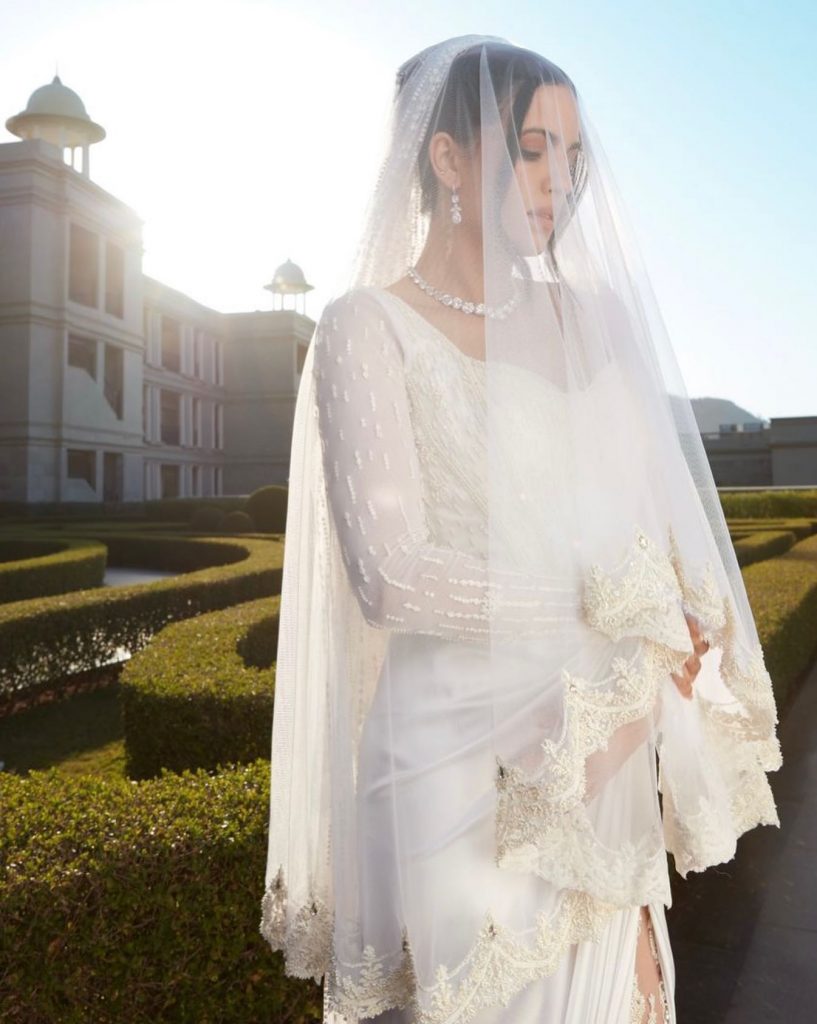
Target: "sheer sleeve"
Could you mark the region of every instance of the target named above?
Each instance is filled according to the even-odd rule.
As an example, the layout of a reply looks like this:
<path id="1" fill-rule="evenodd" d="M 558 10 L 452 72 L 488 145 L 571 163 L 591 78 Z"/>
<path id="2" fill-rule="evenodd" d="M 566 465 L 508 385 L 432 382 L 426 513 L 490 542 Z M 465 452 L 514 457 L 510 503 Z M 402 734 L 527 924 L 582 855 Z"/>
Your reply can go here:
<path id="1" fill-rule="evenodd" d="M 316 330 L 314 369 L 327 496 L 351 587 L 367 622 L 377 627 L 476 642 L 551 632 L 565 616 L 573 621 L 578 612 L 577 595 L 542 578 L 512 569 L 498 569 L 472 554 L 436 544 L 430 536 L 425 515 L 419 465 L 404 378 L 403 355 L 399 338 L 373 295 L 350 292 L 328 304 Z"/>

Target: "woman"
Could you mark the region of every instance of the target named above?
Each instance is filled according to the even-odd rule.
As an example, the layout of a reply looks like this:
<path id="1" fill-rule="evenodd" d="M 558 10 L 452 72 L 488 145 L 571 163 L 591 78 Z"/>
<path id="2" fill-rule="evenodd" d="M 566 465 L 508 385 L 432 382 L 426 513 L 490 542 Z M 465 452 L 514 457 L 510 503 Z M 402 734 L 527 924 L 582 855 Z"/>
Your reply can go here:
<path id="1" fill-rule="evenodd" d="M 663 908 L 671 905 L 667 850 L 682 875 L 732 858 L 739 835 L 761 823 L 780 825 L 766 774 L 780 766 L 774 698 L 742 580 L 683 382 L 626 229 L 614 185 L 574 84 L 562 70 L 538 55 L 493 37 L 465 36 L 426 49 L 400 67 L 384 157 L 352 273 L 320 319 L 304 365 L 293 436 L 273 728 L 269 850 L 260 929 L 292 975 L 324 980 L 325 1021 L 391 1024 L 618 1024 L 675 1022 L 673 964 Z"/>

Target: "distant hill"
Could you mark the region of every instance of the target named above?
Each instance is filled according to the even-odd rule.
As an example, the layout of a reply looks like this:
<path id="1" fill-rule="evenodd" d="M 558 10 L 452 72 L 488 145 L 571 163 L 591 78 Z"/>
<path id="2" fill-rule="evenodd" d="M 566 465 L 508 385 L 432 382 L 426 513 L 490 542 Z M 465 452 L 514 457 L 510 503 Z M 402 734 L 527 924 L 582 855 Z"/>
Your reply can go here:
<path id="1" fill-rule="evenodd" d="M 738 406 L 734 402 L 724 399 L 704 397 L 700 398 L 692 398 L 691 401 L 697 424 L 701 433 L 718 433 L 721 424 L 764 423 L 763 419 Z"/>

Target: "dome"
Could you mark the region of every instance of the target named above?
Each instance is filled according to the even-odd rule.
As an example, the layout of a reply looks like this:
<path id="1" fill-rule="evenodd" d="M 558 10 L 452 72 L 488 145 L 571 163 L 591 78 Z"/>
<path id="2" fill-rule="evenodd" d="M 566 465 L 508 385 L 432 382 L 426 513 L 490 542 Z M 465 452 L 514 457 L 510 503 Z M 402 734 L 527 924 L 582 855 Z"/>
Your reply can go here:
<path id="1" fill-rule="evenodd" d="M 275 271 L 272 282 L 264 287 L 274 293 L 281 294 L 302 294 L 314 288 L 306 282 L 303 270 L 288 258 L 285 263 L 281 264 Z"/>
<path id="2" fill-rule="evenodd" d="M 37 89 L 30 96 L 25 112 L 27 114 L 50 114 L 90 121 L 88 114 L 82 101 L 78 94 L 64 85 L 56 74 L 52 82 Z"/>
<path id="3" fill-rule="evenodd" d="M 105 138 L 106 132 L 102 127 L 91 120 L 79 95 L 71 89 L 63 85 L 57 74 L 51 82 L 35 90 L 31 95 L 25 110 L 7 120 L 6 127 L 11 133 L 23 138 L 41 137 L 54 142 L 58 141 L 55 131 L 62 129 L 64 145 L 71 146 L 97 142 Z"/>

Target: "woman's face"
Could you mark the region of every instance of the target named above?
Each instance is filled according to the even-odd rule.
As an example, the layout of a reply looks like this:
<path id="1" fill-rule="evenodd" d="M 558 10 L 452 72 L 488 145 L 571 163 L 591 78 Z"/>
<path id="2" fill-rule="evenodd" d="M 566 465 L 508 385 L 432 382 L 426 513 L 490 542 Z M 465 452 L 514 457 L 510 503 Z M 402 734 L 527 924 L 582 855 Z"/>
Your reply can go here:
<path id="1" fill-rule="evenodd" d="M 509 188 L 503 205 L 502 216 L 503 226 L 521 252 L 528 255 L 543 252 L 554 229 L 554 223 L 567 215 L 567 199 L 573 188 L 571 169 L 575 163 L 580 145 L 579 117 L 574 95 L 568 86 L 542 84 L 534 93 L 519 133 L 519 156 L 514 165 L 514 187 Z"/>
<path id="2" fill-rule="evenodd" d="M 579 118 L 573 94 L 568 86 L 542 84 L 534 92 L 518 136 L 519 154 L 512 168 L 513 177 L 502 202 L 500 213 L 502 229 L 522 255 L 534 255 L 544 250 L 554 229 L 554 222 L 567 216 L 566 198 L 572 191 L 571 167 L 576 159 L 580 144 Z M 429 154 L 444 188 L 436 214 L 449 231 L 479 247 L 482 243 L 482 174 L 487 173 L 491 178 L 507 174 L 509 157 L 504 136 L 497 135 L 482 153 L 482 144 L 469 151 L 463 149 L 444 131 L 432 137 Z M 450 189 L 454 183 L 458 187 L 463 220 L 454 228 L 450 222 Z"/>

